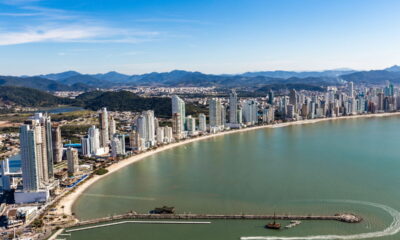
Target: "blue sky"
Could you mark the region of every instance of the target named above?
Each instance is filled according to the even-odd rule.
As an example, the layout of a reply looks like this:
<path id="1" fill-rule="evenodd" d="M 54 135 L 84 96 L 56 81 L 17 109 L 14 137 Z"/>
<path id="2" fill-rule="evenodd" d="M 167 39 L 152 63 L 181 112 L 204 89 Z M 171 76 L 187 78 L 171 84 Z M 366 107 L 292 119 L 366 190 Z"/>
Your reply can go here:
<path id="1" fill-rule="evenodd" d="M 263 70 L 317 70 L 343 68 L 364 69 L 379 69 L 400 63 L 400 1 L 396 0 L 198 0 L 129 0 L 0 0 L 0 75 L 28 75 L 75 70 L 85 73 L 93 73 L 114 71 L 131 74 L 179 69 L 212 73 L 236 73 Z"/>

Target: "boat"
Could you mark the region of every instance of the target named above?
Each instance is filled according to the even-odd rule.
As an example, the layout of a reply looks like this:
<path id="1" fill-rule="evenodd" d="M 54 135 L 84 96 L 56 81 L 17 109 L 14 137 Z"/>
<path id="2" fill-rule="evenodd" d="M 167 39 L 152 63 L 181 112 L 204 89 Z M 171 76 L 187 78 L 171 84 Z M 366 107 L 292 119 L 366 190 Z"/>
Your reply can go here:
<path id="1" fill-rule="evenodd" d="M 274 216 L 273 220 L 275 220 L 271 223 L 267 223 L 269 224 L 265 225 L 265 228 L 270 229 L 279 230 L 281 228 L 281 224 L 276 222 L 276 216 L 274 212 Z"/>
<path id="2" fill-rule="evenodd" d="M 175 209 L 176 208 L 172 207 L 162 206 L 164 207 L 159 207 L 154 209 L 149 212 L 151 214 L 173 214 L 175 213 Z"/>
<path id="3" fill-rule="evenodd" d="M 288 229 L 296 226 L 302 223 L 301 222 L 301 221 L 296 220 L 292 220 L 289 225 L 285 226 L 286 229 Z"/>

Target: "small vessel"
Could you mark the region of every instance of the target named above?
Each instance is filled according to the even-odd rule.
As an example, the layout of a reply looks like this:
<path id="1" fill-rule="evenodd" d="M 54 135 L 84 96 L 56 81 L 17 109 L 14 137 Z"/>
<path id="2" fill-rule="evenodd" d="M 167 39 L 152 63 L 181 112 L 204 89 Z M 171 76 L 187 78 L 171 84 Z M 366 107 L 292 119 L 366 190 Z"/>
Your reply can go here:
<path id="1" fill-rule="evenodd" d="M 284 227 L 288 229 L 294 227 L 302 223 L 301 222 L 301 221 L 296 220 L 292 220 L 289 225 L 288 225 Z"/>
<path id="2" fill-rule="evenodd" d="M 265 225 L 265 228 L 270 229 L 279 230 L 281 228 L 281 224 L 276 222 L 276 216 L 274 212 L 274 216 L 273 220 L 275 220 L 271 223 L 267 223 L 269 224 Z"/>
<path id="3" fill-rule="evenodd" d="M 175 213 L 175 209 L 176 208 L 172 207 L 162 206 L 164 207 L 159 207 L 154 209 L 149 212 L 151 214 L 173 214 Z"/>

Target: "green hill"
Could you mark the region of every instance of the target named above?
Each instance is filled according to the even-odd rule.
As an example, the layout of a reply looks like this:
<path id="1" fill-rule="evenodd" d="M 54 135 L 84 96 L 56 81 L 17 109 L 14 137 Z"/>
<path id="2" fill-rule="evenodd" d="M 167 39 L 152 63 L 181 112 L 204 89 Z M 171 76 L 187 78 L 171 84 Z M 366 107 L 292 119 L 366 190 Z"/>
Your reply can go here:
<path id="1" fill-rule="evenodd" d="M 77 100 L 82 102 L 86 108 L 93 110 L 97 110 L 103 107 L 107 107 L 108 110 L 113 111 L 129 111 L 138 112 L 146 110 L 154 110 L 156 116 L 163 117 L 171 117 L 171 99 L 169 98 L 151 97 L 147 98 L 138 96 L 137 95 L 127 91 L 119 91 L 117 92 L 105 92 L 101 94 L 99 92 L 85 93 L 82 97 L 82 95 L 77 97 Z"/>
<path id="2" fill-rule="evenodd" d="M 4 102 L 9 102 L 14 103 L 21 106 L 28 107 L 44 107 L 55 106 L 63 104 L 73 104 L 75 101 L 71 99 L 57 97 L 51 94 L 36 89 L 21 87 L 4 86 L 0 86 L 0 100 Z"/>

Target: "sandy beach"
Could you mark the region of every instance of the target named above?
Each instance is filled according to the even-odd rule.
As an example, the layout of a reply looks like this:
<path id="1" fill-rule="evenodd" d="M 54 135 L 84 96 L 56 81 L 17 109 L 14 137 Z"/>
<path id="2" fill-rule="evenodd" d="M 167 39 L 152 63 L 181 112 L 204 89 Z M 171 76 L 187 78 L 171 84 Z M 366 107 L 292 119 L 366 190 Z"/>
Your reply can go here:
<path id="1" fill-rule="evenodd" d="M 370 117 L 384 117 L 389 116 L 400 115 L 400 112 L 396 112 L 394 113 L 387 113 L 371 114 L 348 116 L 333 118 L 326 118 L 307 120 L 295 121 L 269 125 L 265 125 L 221 132 L 215 134 L 202 136 L 190 139 L 184 140 L 178 143 L 174 143 L 159 147 L 156 149 L 141 153 L 128 158 L 121 161 L 108 167 L 109 172 L 106 174 L 100 176 L 96 175 L 79 185 L 69 194 L 62 199 L 60 201 L 57 205 L 57 209 L 61 212 L 61 206 L 64 206 L 63 214 L 72 215 L 72 207 L 74 203 L 85 190 L 89 188 L 92 184 L 101 179 L 116 172 L 117 171 L 131 164 L 163 151 L 194 142 L 222 136 L 229 134 L 239 133 L 249 131 L 257 130 L 265 128 L 276 128 L 297 125 L 310 124 L 325 121 L 336 121 L 344 119 L 369 118 Z"/>

